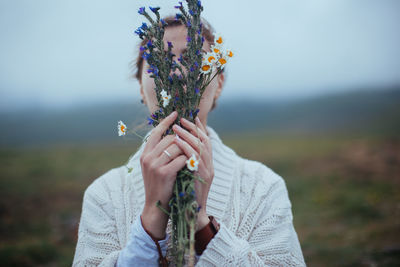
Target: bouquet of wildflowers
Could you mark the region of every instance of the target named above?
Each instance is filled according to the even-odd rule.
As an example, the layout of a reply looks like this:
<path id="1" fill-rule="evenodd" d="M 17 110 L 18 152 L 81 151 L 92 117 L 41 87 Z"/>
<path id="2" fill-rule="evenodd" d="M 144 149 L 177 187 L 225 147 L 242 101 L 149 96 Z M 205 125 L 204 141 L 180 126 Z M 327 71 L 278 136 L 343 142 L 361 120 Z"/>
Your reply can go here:
<path id="1" fill-rule="evenodd" d="M 159 109 L 148 118 L 148 123 L 156 127 L 161 120 L 174 111 L 179 112 L 175 123 L 180 125 L 180 118 L 185 118 L 193 123 L 199 111 L 198 106 L 203 93 L 209 84 L 223 69 L 228 61 L 233 55 L 232 51 L 223 49 L 223 40 L 221 36 L 216 36 L 210 52 L 202 53 L 202 47 L 205 40 L 202 34 L 202 24 L 200 15 L 203 9 L 200 0 L 186 0 L 187 7 L 185 8 L 181 1 L 176 7 L 180 12 L 176 14 L 176 20 L 180 20 L 182 24 L 187 28 L 186 51 L 178 56 L 171 52 L 173 45 L 170 41 L 165 48 L 163 39 L 165 28 L 167 24 L 160 16 L 158 7 L 148 7 L 152 12 L 147 12 L 144 6 L 137 11 L 148 20 L 149 24 L 143 23 L 135 32 L 141 40 L 145 40 L 145 45 L 140 47 L 144 58 L 150 67 L 146 70 L 155 81 L 155 88 Z M 157 203 L 158 207 L 168 214 L 172 222 L 172 233 L 173 254 L 177 266 L 183 266 L 185 253 L 189 250 L 189 265 L 193 265 L 194 259 L 194 237 L 197 214 L 200 208 L 195 198 L 194 181 L 196 179 L 204 183 L 203 179 L 195 174 L 197 170 L 198 161 L 193 154 L 183 169 L 179 171 L 174 187 L 173 196 L 169 202 L 170 212 L 162 208 L 161 203 Z M 125 135 L 128 129 L 121 120 L 118 124 L 119 135 Z M 165 135 L 174 134 L 172 128 L 166 130 Z M 178 59 L 179 63 L 174 60 L 175 55 Z"/>

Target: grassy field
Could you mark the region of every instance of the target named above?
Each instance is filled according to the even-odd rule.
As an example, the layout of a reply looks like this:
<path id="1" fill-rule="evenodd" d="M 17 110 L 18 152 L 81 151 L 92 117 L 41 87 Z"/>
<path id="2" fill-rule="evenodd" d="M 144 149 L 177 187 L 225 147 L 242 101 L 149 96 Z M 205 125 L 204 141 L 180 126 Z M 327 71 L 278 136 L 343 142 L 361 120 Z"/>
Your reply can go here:
<path id="1" fill-rule="evenodd" d="M 235 150 L 241 156 L 263 162 L 285 179 L 293 206 L 294 222 L 308 266 L 400 266 L 400 139 L 390 138 L 347 136 L 293 136 L 247 135 L 224 137 L 224 142 Z M 76 242 L 77 224 L 79 220 L 84 189 L 96 178 L 111 168 L 122 165 L 138 144 L 123 145 L 61 145 L 43 148 L 17 149 L 0 149 L 0 238 L 0 264 L 6 266 L 71 266 Z"/>

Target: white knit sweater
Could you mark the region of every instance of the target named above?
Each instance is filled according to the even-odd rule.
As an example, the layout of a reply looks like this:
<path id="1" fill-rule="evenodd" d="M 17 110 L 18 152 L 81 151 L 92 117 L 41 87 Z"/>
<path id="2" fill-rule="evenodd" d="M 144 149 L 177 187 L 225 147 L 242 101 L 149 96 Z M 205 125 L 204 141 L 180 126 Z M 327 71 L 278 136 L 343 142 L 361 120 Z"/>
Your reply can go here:
<path id="1" fill-rule="evenodd" d="M 292 221 L 291 205 L 284 180 L 272 170 L 259 162 L 247 160 L 240 157 L 232 150 L 223 144 L 218 136 L 212 128 L 207 127 L 212 144 L 214 169 L 215 174 L 208 197 L 206 210 L 208 214 L 214 216 L 221 226 L 219 231 L 210 242 L 206 249 L 198 260 L 195 266 L 305 266 L 303 255 Z M 139 159 L 144 147 L 143 144 L 128 164 L 134 169 L 130 174 L 125 166 L 113 169 L 96 179 L 87 189 L 84 194 L 78 238 L 73 266 L 114 266 L 118 258 L 119 252 L 125 247 L 130 236 L 131 226 L 137 215 L 141 213 L 145 202 L 145 191 Z M 166 233 L 171 234 L 171 221 L 169 220 Z M 167 257 L 170 246 L 168 242 Z"/>

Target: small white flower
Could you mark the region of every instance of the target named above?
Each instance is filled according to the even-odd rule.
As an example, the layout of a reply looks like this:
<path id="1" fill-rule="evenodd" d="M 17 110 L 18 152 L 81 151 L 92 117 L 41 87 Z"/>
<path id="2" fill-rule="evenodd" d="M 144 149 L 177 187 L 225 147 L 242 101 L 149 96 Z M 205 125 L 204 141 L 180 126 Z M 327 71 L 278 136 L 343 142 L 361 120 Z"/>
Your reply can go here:
<path id="1" fill-rule="evenodd" d="M 118 124 L 118 132 L 119 136 L 122 136 L 126 134 L 127 127 L 126 126 L 122 121 L 119 121 Z"/>
<path id="2" fill-rule="evenodd" d="M 194 154 L 192 154 L 191 158 L 190 158 L 186 161 L 186 165 L 189 170 L 192 171 L 196 171 L 198 170 L 198 166 L 199 162 L 196 158 Z"/>
<path id="3" fill-rule="evenodd" d="M 211 52 L 218 56 L 222 53 L 222 51 L 221 46 L 213 45 L 211 47 Z"/>
<path id="4" fill-rule="evenodd" d="M 228 60 L 227 56 L 225 54 L 223 55 L 217 60 L 216 65 L 219 68 L 223 69 L 225 66 Z"/>
<path id="5" fill-rule="evenodd" d="M 160 92 L 163 102 L 163 107 L 166 107 L 168 105 L 171 98 L 171 97 L 164 89 Z"/>
<path id="6" fill-rule="evenodd" d="M 203 63 L 200 69 L 200 72 L 204 74 L 206 74 L 212 71 L 213 69 L 213 65 L 208 64 L 204 63 Z"/>
<path id="7" fill-rule="evenodd" d="M 228 59 L 232 58 L 234 54 L 233 53 L 231 49 L 227 49 L 225 53 L 226 58 Z"/>
<path id="8" fill-rule="evenodd" d="M 223 37 L 219 34 L 215 34 L 214 37 L 215 35 L 214 41 L 214 45 L 219 47 L 221 48 L 224 44 L 225 42 L 223 41 L 225 41 Z"/>
<path id="9" fill-rule="evenodd" d="M 217 61 L 218 57 L 218 55 L 212 52 L 210 52 L 206 53 L 203 57 L 202 62 L 203 60 L 203 64 L 207 64 L 211 65 L 215 63 Z"/>

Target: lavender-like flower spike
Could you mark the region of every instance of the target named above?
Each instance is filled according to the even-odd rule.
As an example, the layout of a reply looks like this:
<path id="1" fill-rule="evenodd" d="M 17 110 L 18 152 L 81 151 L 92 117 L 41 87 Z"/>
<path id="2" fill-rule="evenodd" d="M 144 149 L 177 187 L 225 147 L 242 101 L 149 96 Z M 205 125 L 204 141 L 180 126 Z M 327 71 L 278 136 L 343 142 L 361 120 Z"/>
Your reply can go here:
<path id="1" fill-rule="evenodd" d="M 183 7 L 181 0 L 179 3 L 179 6 L 175 6 L 173 7 L 178 9 Z"/>
<path id="2" fill-rule="evenodd" d="M 142 15 L 144 15 L 145 11 L 145 7 L 141 7 L 140 9 L 139 7 L 138 13 Z"/>
<path id="3" fill-rule="evenodd" d="M 164 19 L 160 19 L 162 26 L 166 26 L 167 24 Z"/>
<path id="4" fill-rule="evenodd" d="M 143 30 L 147 30 L 148 28 L 147 24 L 143 22 L 141 27 L 139 27 Z"/>
<path id="5" fill-rule="evenodd" d="M 177 13 L 175 17 L 175 20 L 179 20 L 182 16 L 181 14 Z"/>
<path id="6" fill-rule="evenodd" d="M 157 14 L 159 9 L 161 8 L 159 7 L 149 7 L 152 12 L 156 14 Z"/>
<path id="7" fill-rule="evenodd" d="M 173 47 L 172 42 L 168 41 L 167 44 L 168 42 L 168 48 L 172 48 Z"/>

